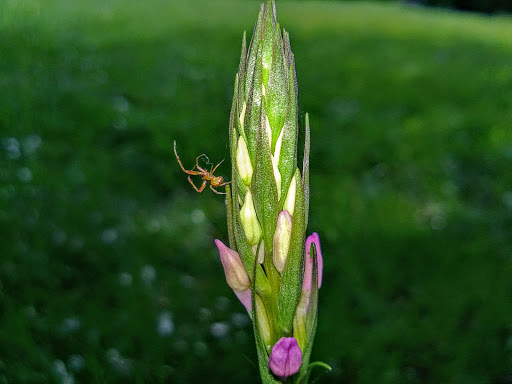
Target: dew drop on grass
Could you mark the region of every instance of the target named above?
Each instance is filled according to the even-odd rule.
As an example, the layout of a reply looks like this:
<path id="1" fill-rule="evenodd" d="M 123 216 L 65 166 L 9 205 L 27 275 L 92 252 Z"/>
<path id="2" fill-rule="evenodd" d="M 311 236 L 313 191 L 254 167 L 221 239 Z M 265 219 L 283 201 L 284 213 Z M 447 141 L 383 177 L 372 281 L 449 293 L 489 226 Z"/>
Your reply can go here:
<path id="1" fill-rule="evenodd" d="M 215 309 L 220 312 L 225 312 L 228 308 L 229 307 L 230 301 L 227 297 L 222 296 L 215 298 Z"/>
<path id="2" fill-rule="evenodd" d="M 231 318 L 231 322 L 234 326 L 238 328 L 242 328 L 248 325 L 250 321 L 249 317 L 247 314 L 243 313 L 233 313 L 232 317 Z"/>
<path id="3" fill-rule="evenodd" d="M 197 341 L 199 342 L 194 343 L 194 352 L 197 356 L 201 357 L 207 354 L 208 349 L 207 345 L 203 342 L 201 341 Z"/>
<path id="4" fill-rule="evenodd" d="M 512 209 L 512 190 L 511 192 L 510 190 L 503 193 L 502 200 L 504 204 L 508 209 Z"/>
<path id="5" fill-rule="evenodd" d="M 118 231 L 114 228 L 106 228 L 101 234 L 101 239 L 103 243 L 108 244 L 113 244 L 118 238 Z"/>
<path id="6" fill-rule="evenodd" d="M 200 308 L 199 311 L 198 317 L 200 321 L 208 321 L 211 319 L 212 313 L 210 309 L 206 308 Z"/>
<path id="7" fill-rule="evenodd" d="M 199 209 L 196 209 L 191 212 L 191 219 L 192 223 L 196 224 L 200 224 L 204 222 L 206 217 L 204 212 L 203 211 Z"/>
<path id="8" fill-rule="evenodd" d="M 114 348 L 110 348 L 106 353 L 106 357 L 108 361 L 115 370 L 120 374 L 125 375 L 129 375 L 131 368 L 130 362 L 120 354 L 118 350 Z"/>
<path id="9" fill-rule="evenodd" d="M 64 319 L 60 327 L 59 326 L 59 331 L 64 334 L 67 334 L 72 333 L 76 331 L 80 328 L 81 324 L 80 319 L 77 317 L 69 317 L 65 319 Z"/>
<path id="10" fill-rule="evenodd" d="M 118 277 L 119 283 L 122 287 L 127 287 L 132 285 L 133 279 L 131 274 L 126 272 L 121 272 Z"/>
<path id="11" fill-rule="evenodd" d="M 144 283 L 149 285 L 153 283 L 156 278 L 156 271 L 154 267 L 148 264 L 149 265 L 144 265 L 141 270 L 141 277 L 144 282 Z"/>
<path id="12" fill-rule="evenodd" d="M 69 369 L 75 372 L 80 372 L 85 366 L 85 360 L 83 356 L 79 354 L 73 354 L 68 358 L 68 363 Z"/>
<path id="13" fill-rule="evenodd" d="M 24 138 L 22 143 L 23 151 L 27 154 L 32 154 L 38 150 L 41 146 L 42 145 L 42 141 L 41 137 L 36 134 L 30 134 Z"/>
<path id="14" fill-rule="evenodd" d="M 30 182 L 32 179 L 32 172 L 29 168 L 25 167 L 24 167 L 20 169 L 17 174 L 18 178 L 21 182 L 26 183 Z"/>
<path id="15" fill-rule="evenodd" d="M 158 316 L 157 323 L 157 332 L 159 336 L 164 337 L 168 337 L 172 335 L 174 331 L 175 325 L 174 327 L 174 323 L 172 320 L 171 313 L 167 311 L 163 311 L 165 312 L 161 312 Z"/>
<path id="16" fill-rule="evenodd" d="M 21 156 L 20 145 L 17 139 L 13 137 L 7 137 L 9 138 L 5 138 L 2 142 L 4 149 L 6 152 L 8 158 L 12 160 L 17 159 Z"/>
<path id="17" fill-rule="evenodd" d="M 224 338 L 228 336 L 230 327 L 227 323 L 223 322 L 216 322 L 210 325 L 210 332 L 212 336 L 219 339 Z"/>
<path id="18" fill-rule="evenodd" d="M 67 239 L 67 234 L 63 230 L 57 229 L 53 231 L 52 238 L 54 244 L 59 246 L 64 244 Z"/>
<path id="19" fill-rule="evenodd" d="M 182 275 L 180 278 L 180 282 L 183 287 L 188 289 L 192 289 L 196 285 L 196 281 L 194 277 L 189 275 Z"/>

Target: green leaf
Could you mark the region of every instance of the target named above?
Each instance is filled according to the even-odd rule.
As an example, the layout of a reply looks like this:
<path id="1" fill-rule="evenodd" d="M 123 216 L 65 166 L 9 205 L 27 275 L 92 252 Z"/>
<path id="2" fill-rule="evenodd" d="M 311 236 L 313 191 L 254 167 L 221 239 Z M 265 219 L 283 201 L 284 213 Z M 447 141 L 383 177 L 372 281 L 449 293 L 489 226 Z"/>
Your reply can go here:
<path id="1" fill-rule="evenodd" d="M 305 225 L 304 196 L 302 186 L 300 182 L 300 172 L 297 168 L 296 173 L 297 181 L 297 192 L 293 217 L 292 238 L 289 253 L 284 272 L 281 279 L 278 301 L 278 324 L 285 334 L 291 334 L 293 324 L 293 320 L 302 289 L 305 235 Z"/>

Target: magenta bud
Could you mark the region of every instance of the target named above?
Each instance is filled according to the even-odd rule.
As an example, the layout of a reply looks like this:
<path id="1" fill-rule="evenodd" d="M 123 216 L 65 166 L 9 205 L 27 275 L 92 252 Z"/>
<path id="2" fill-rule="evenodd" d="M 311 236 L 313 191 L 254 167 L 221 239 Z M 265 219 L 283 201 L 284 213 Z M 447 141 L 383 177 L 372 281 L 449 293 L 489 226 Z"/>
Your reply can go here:
<path id="1" fill-rule="evenodd" d="M 302 352 L 295 337 L 282 337 L 272 348 L 269 360 L 269 367 L 276 376 L 283 379 L 292 375 L 298 372 L 302 364 Z"/>
<path id="2" fill-rule="evenodd" d="M 305 253 L 305 268 L 303 282 L 303 290 L 311 291 L 312 285 L 312 281 L 313 259 L 310 254 L 311 252 L 311 244 L 314 243 L 315 245 L 317 257 L 318 279 L 318 288 L 320 288 L 322 283 L 323 267 L 323 259 L 321 250 L 320 243 L 319 235 L 315 232 L 311 235 L 306 238 Z"/>

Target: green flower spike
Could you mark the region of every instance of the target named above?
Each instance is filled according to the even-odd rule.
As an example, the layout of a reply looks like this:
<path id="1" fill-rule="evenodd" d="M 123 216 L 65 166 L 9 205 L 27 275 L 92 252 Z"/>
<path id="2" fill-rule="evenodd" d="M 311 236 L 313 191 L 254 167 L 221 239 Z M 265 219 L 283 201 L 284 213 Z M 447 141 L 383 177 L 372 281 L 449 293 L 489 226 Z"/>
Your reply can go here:
<path id="1" fill-rule="evenodd" d="M 232 183 L 226 186 L 226 202 L 228 217 L 229 249 L 235 254 L 230 253 L 217 242 L 224 266 L 228 255 L 239 256 L 240 263 L 231 263 L 226 273 L 227 280 L 246 307 L 250 309 L 257 349 L 260 375 L 263 383 L 307 383 L 311 367 L 324 363 L 309 363 L 316 326 L 319 266 L 315 246 L 308 242 L 311 249 L 306 249 L 305 236 L 308 218 L 309 200 L 309 157 L 310 141 L 309 120 L 306 113 L 304 154 L 301 169 L 297 164 L 297 141 L 299 128 L 295 66 L 288 33 L 281 29 L 277 21 L 274 0 L 262 4 L 249 47 L 244 33 L 240 63 L 236 77 L 229 129 L 232 169 Z M 247 289 L 239 271 L 241 265 L 245 270 L 251 286 Z M 304 294 L 303 281 L 305 264 L 307 268 L 308 290 Z M 239 295 L 242 287 L 244 294 L 251 293 L 251 305 Z"/>

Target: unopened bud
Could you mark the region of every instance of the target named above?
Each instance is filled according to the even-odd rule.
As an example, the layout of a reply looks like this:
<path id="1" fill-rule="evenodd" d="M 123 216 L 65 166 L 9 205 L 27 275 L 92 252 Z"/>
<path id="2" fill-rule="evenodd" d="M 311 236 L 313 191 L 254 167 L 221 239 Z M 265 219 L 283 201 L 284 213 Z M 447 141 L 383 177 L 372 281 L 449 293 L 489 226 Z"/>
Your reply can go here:
<path id="1" fill-rule="evenodd" d="M 293 337 L 282 337 L 273 347 L 269 359 L 269 367 L 274 374 L 282 380 L 298 372 L 302 364 L 302 352 L 295 338 Z"/>
<path id="2" fill-rule="evenodd" d="M 247 106 L 245 102 L 243 104 L 241 113 L 239 118 L 240 120 L 240 124 L 243 130 L 244 126 L 244 121 L 245 117 L 246 107 Z"/>
<path id="3" fill-rule="evenodd" d="M 245 185 L 250 186 L 251 182 L 253 171 L 248 151 L 246 143 L 243 137 L 240 135 L 238 142 L 236 162 L 237 160 L 237 166 L 238 172 L 243 181 Z"/>
<path id="4" fill-rule="evenodd" d="M 283 209 L 287 210 L 290 214 L 291 215 L 293 216 L 295 206 L 296 190 L 297 176 L 296 178 L 297 173 L 295 173 L 291 181 L 287 194 L 284 204 Z"/>
<path id="5" fill-rule="evenodd" d="M 258 244 L 262 234 L 261 230 L 256 214 L 252 197 L 250 190 L 248 190 L 246 194 L 245 200 L 240 212 L 240 216 L 242 224 L 247 240 L 250 245 L 254 245 Z"/>
<path id="6" fill-rule="evenodd" d="M 255 299 L 257 316 L 260 335 L 265 344 L 265 345 L 270 350 L 271 342 L 271 332 L 270 325 L 265 307 L 262 299 L 257 295 L 256 295 Z"/>
<path id="7" fill-rule="evenodd" d="M 250 280 L 248 275 L 237 252 L 231 249 L 219 240 L 216 238 L 215 242 L 218 249 L 228 285 L 235 291 L 241 292 L 247 290 L 250 286 Z"/>
<path id="8" fill-rule="evenodd" d="M 258 251 L 257 260 L 259 264 L 263 264 L 264 260 L 265 252 L 265 248 L 264 241 L 261 241 L 260 244 Z"/>
<path id="9" fill-rule="evenodd" d="M 278 216 L 276 229 L 273 240 L 273 258 L 274 264 L 277 270 L 281 273 L 283 273 L 287 259 L 290 247 L 292 228 L 292 218 L 290 214 L 287 210 L 282 210 Z"/>

